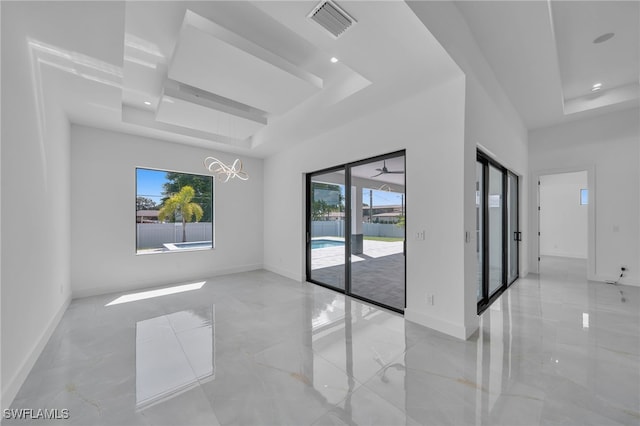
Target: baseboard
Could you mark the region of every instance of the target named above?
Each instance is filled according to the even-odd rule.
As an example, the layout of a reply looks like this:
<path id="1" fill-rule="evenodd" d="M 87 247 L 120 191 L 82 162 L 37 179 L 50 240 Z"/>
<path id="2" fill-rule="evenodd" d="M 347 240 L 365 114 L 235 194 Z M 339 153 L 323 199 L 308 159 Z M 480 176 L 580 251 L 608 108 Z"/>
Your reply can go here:
<path id="1" fill-rule="evenodd" d="M 302 277 L 302 274 L 289 271 L 288 270 L 272 266 L 273 265 L 264 265 L 264 269 L 266 270 L 277 274 L 293 280 L 298 282 L 302 282 L 306 280 Z"/>
<path id="2" fill-rule="evenodd" d="M 422 312 L 416 311 L 407 307 L 404 312 L 405 319 L 418 324 L 465 341 L 476 331 L 478 327 L 468 327 L 464 325 L 449 322 L 427 315 Z"/>
<path id="3" fill-rule="evenodd" d="M 251 264 L 218 269 L 209 274 L 205 277 L 186 277 L 178 282 L 174 280 L 163 282 L 159 281 L 151 282 L 137 283 L 119 287 L 109 287 L 103 286 L 84 289 L 72 289 L 72 298 L 75 299 L 121 292 L 134 291 L 166 286 L 193 281 L 198 281 L 213 277 L 264 269 L 263 264 Z"/>
<path id="4" fill-rule="evenodd" d="M 583 254 L 569 253 L 561 252 L 558 252 L 554 253 L 541 253 L 540 256 L 542 257 L 546 256 L 553 257 L 561 257 L 575 259 L 582 259 L 586 260 L 587 256 Z"/>
<path id="5" fill-rule="evenodd" d="M 48 326 L 44 331 L 38 340 L 31 353 L 26 356 L 21 366 L 11 379 L 2 383 L 7 385 L 2 388 L 2 396 L 1 400 L 4 405 L 2 409 L 10 407 L 17 394 L 39 357 L 54 331 L 58 325 L 69 305 L 72 297 L 68 297 L 61 306 Z"/>
<path id="6" fill-rule="evenodd" d="M 620 280 L 619 284 L 624 285 L 635 286 L 640 287 L 640 280 L 634 277 L 624 277 Z M 603 277 L 599 275 L 590 275 L 587 280 L 607 283 L 605 282 L 610 281 L 614 281 L 619 277 L 610 276 L 612 277 Z"/>

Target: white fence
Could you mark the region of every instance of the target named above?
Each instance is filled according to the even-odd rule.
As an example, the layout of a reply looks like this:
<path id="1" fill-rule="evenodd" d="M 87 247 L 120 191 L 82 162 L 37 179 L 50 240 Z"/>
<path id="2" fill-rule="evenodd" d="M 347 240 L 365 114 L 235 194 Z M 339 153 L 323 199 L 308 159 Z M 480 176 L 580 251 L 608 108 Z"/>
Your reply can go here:
<path id="1" fill-rule="evenodd" d="M 394 224 L 367 223 L 366 223 L 366 221 L 363 225 L 363 232 L 364 236 L 387 237 L 391 237 L 404 238 L 404 227 L 398 226 Z"/>
<path id="2" fill-rule="evenodd" d="M 182 223 L 137 223 L 137 249 L 162 248 L 164 243 L 171 243 L 182 242 L 182 236 L 183 228 Z M 199 222 L 195 223 L 186 223 L 186 242 L 201 241 L 212 241 L 212 224 L 209 222 Z"/>
<path id="3" fill-rule="evenodd" d="M 366 223 L 363 223 L 363 233 L 365 236 L 386 237 L 391 237 L 404 238 L 404 227 L 400 227 L 394 224 Z M 314 237 L 325 236 L 344 237 L 344 221 L 340 220 L 333 221 L 312 221 L 312 234 Z"/>
<path id="4" fill-rule="evenodd" d="M 311 235 L 315 237 L 319 236 L 323 236 L 344 237 L 344 220 L 332 220 L 330 221 L 312 221 L 312 226 Z"/>

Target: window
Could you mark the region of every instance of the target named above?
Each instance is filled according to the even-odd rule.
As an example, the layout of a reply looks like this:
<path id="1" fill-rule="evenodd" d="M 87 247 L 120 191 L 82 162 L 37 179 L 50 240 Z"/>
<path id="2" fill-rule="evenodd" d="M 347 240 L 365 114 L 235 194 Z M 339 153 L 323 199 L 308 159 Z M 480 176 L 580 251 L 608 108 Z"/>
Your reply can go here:
<path id="1" fill-rule="evenodd" d="M 136 168 L 136 253 L 140 254 L 209 249 L 213 248 L 213 177 L 172 171 Z"/>
<path id="2" fill-rule="evenodd" d="M 581 189 L 580 192 L 580 205 L 587 205 L 588 203 L 588 189 Z"/>

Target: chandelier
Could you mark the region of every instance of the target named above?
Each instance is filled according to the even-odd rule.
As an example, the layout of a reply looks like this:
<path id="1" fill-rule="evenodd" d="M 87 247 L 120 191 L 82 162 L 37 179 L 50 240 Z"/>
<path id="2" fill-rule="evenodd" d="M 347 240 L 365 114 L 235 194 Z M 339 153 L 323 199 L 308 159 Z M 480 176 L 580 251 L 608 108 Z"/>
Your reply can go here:
<path id="1" fill-rule="evenodd" d="M 236 159 L 230 167 L 214 157 L 207 157 L 204 161 L 204 165 L 209 171 L 219 176 L 223 182 L 227 182 L 234 177 L 244 181 L 250 179 L 247 173 L 243 171 L 243 165 L 241 159 Z"/>

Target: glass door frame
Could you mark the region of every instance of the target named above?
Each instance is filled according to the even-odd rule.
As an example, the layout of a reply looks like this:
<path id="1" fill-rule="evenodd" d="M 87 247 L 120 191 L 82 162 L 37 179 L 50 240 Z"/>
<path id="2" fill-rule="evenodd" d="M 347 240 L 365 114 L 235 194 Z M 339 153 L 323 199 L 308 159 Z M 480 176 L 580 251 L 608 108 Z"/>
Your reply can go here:
<path id="1" fill-rule="evenodd" d="M 312 172 L 306 174 L 305 179 L 306 183 L 305 188 L 305 202 L 306 228 L 305 235 L 306 240 L 305 244 L 306 260 L 306 281 L 343 293 L 345 293 L 347 286 L 349 285 L 347 267 L 347 262 L 349 258 L 350 248 L 350 240 L 347 236 L 349 231 L 348 226 L 347 219 L 349 212 L 348 202 L 349 198 L 345 165 L 340 165 Z M 311 186 L 313 182 L 313 177 L 341 171 L 345 172 L 345 178 L 344 182 L 345 190 L 345 217 L 344 221 L 345 247 L 345 290 L 332 285 L 312 278 L 312 253 L 311 249 L 312 237 L 312 207 Z"/>
<path id="2" fill-rule="evenodd" d="M 311 172 L 306 174 L 305 200 L 306 230 L 305 234 L 306 268 L 306 281 L 334 290 L 349 296 L 398 313 L 404 314 L 404 309 L 399 309 L 352 293 L 351 288 L 352 217 L 351 169 L 358 166 L 391 158 L 404 157 L 405 171 L 404 199 L 405 233 L 403 245 L 404 265 L 404 308 L 406 308 L 406 243 L 407 207 L 406 200 L 406 149 L 397 151 Z M 311 243 L 312 213 L 311 186 L 313 177 L 323 174 L 344 171 L 345 177 L 345 222 L 344 226 L 345 242 L 345 288 L 343 289 L 312 279 L 311 266 Z"/>
<path id="3" fill-rule="evenodd" d="M 511 285 L 519 278 L 519 258 L 520 254 L 519 245 L 521 238 L 521 233 L 519 229 L 519 202 L 520 192 L 518 187 L 516 193 L 516 222 L 514 227 L 513 236 L 509 235 L 510 203 L 507 203 L 508 197 L 508 182 L 509 176 L 516 177 L 516 185 L 520 185 L 518 176 L 503 166 L 493 158 L 478 149 L 476 162 L 482 164 L 482 187 L 480 188 L 482 200 L 482 240 L 481 244 L 482 250 L 482 263 L 477 267 L 482 268 L 482 296 L 477 303 L 477 310 L 479 315 L 485 310 Z M 490 236 L 489 215 L 489 165 L 502 172 L 502 192 L 503 196 L 502 203 L 502 241 L 501 260 L 502 264 L 501 279 L 501 284 L 494 292 L 490 294 L 489 270 L 490 266 L 489 245 Z M 509 249 L 511 236 L 516 242 L 516 274 L 514 279 L 509 282 Z"/>
<path id="4" fill-rule="evenodd" d="M 507 177 L 506 175 L 507 182 L 511 176 L 515 179 L 515 216 L 515 224 L 513 224 L 512 229 L 514 229 L 512 236 L 507 235 L 508 240 L 507 244 L 510 246 L 511 241 L 516 241 L 515 248 L 516 252 L 515 273 L 514 277 L 509 282 L 509 272 L 507 269 L 507 287 L 509 286 L 519 278 L 520 247 L 521 233 L 519 225 L 520 221 L 519 218 L 520 208 L 519 204 L 520 198 L 520 190 L 519 186 L 520 182 L 519 176 L 507 169 Z M 508 220 L 510 220 L 511 216 L 509 209 L 511 208 L 510 202 L 507 208 Z M 509 256 L 511 252 L 507 251 L 507 256 Z M 509 190 L 509 186 L 507 184 L 507 190 Z M 507 229 L 509 228 L 507 224 Z"/>

